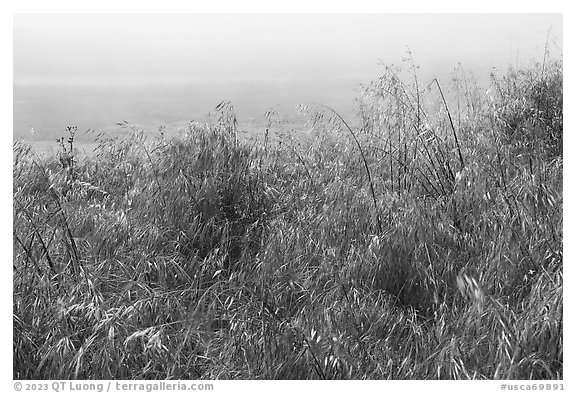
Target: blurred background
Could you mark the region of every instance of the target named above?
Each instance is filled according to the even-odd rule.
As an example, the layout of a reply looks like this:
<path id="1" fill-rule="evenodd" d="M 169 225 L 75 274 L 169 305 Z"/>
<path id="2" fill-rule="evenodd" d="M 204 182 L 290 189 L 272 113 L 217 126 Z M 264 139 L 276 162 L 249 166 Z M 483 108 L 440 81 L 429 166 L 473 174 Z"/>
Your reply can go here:
<path id="1" fill-rule="evenodd" d="M 234 106 L 241 130 L 260 130 L 265 124 L 264 112 L 272 106 L 285 115 L 288 122 L 298 126 L 304 122 L 295 109 L 296 104 L 316 102 L 331 106 L 353 123 L 355 111 L 355 98 L 361 84 L 379 78 L 386 64 L 402 65 L 411 52 L 420 79 L 425 83 L 436 77 L 448 86 L 455 67 L 459 66 L 473 74 L 479 85 L 488 88 L 490 71 L 504 71 L 509 65 L 516 66 L 543 59 L 547 48 L 549 57 L 560 57 L 562 52 L 562 14 L 17 14 L 14 18 L 14 118 L 13 139 L 24 139 L 36 144 L 51 143 L 65 132 L 66 126 L 78 126 L 78 142 L 90 143 L 95 136 L 86 130 L 115 134 L 123 132 L 115 123 L 124 121 L 146 130 L 157 131 L 162 125 L 168 133 L 182 129 L 191 121 L 205 121 L 220 101 L 230 100 Z"/>

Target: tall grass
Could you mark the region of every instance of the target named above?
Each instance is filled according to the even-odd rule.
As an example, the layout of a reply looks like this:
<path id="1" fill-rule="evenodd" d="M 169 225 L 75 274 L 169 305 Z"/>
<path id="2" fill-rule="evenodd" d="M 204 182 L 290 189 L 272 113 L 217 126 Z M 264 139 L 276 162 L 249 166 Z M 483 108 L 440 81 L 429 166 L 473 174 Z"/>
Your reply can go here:
<path id="1" fill-rule="evenodd" d="M 73 127 L 57 158 L 40 159 L 23 143 L 14 144 L 13 181 L 14 209 L 14 295 L 13 374 L 15 379 L 211 379 L 556 379 L 563 378 L 562 168 L 562 63 L 549 63 L 524 70 L 509 70 L 504 76 L 494 76 L 494 96 L 483 95 L 463 73 L 456 78 L 452 87 L 419 82 L 415 66 L 405 71 L 390 67 L 381 78 L 365 86 L 358 102 L 360 127 L 351 126 L 329 107 L 306 105 L 313 133 L 305 141 L 285 134 L 275 141 L 267 132 L 262 142 L 247 142 L 237 138 L 238 126 L 231 102 L 220 103 L 214 124 L 192 123 L 180 137 L 151 136 L 124 123 L 126 138 L 100 138 L 94 157 L 81 159 L 75 151 Z M 277 126 L 268 110 L 268 129 Z"/>

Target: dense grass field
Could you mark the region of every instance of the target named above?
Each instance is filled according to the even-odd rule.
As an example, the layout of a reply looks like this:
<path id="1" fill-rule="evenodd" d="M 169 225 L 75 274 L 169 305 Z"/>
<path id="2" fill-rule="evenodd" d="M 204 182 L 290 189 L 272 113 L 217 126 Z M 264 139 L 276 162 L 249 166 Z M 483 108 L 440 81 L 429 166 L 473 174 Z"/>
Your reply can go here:
<path id="1" fill-rule="evenodd" d="M 191 123 L 180 137 L 153 136 L 124 123 L 126 138 L 100 136 L 94 155 L 82 158 L 75 152 L 75 127 L 64 130 L 57 155 L 38 158 L 25 143 L 13 144 L 13 378 L 20 379 L 563 379 L 563 249 L 562 62 L 547 62 L 493 76 L 490 92 L 478 89 L 469 74 L 457 69 L 452 87 L 418 79 L 412 66 L 401 68 L 388 67 L 382 77 L 362 87 L 355 123 L 348 123 L 330 108 L 318 104 L 301 106 L 310 126 L 306 133 L 293 133 L 283 122 L 281 113 L 271 109 L 265 115 L 269 130 L 253 140 L 241 139 L 232 103 L 220 103 L 213 123 Z"/>

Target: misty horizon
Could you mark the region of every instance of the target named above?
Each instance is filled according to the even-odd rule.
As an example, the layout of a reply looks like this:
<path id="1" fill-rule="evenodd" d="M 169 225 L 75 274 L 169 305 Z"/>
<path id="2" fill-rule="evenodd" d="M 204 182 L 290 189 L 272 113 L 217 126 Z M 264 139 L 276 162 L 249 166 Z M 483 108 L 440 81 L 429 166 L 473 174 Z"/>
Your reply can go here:
<path id="1" fill-rule="evenodd" d="M 562 14 L 184 14 L 15 14 L 14 22 L 14 137 L 27 137 L 31 127 L 46 130 L 46 139 L 51 139 L 54 133 L 71 124 L 86 128 L 106 128 L 125 118 L 150 128 L 167 121 L 167 126 L 176 126 L 208 112 L 221 100 L 232 100 L 240 119 L 256 118 L 273 105 L 291 106 L 308 101 L 319 101 L 352 115 L 355 95 L 360 85 L 376 79 L 384 73 L 384 65 L 403 65 L 409 50 L 423 82 L 435 77 L 449 82 L 454 68 L 458 66 L 474 75 L 480 85 L 487 86 L 490 72 L 542 59 L 546 51 L 549 58 L 562 57 Z"/>

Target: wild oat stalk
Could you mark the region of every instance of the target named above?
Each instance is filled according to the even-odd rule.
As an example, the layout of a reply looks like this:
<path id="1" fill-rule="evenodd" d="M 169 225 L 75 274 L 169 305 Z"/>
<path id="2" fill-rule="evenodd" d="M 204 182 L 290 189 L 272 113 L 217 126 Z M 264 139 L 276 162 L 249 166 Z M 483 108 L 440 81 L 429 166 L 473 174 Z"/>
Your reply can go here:
<path id="1" fill-rule="evenodd" d="M 368 163 L 362 147 L 356 135 L 352 129 L 344 119 L 332 108 L 326 105 L 320 104 L 312 104 L 314 105 L 327 110 L 340 120 L 341 124 L 343 124 L 352 136 L 355 143 L 359 150 L 368 178 L 373 203 L 376 216 L 377 228 L 379 233 L 382 233 L 382 225 L 376 196 L 373 182 L 372 177 Z"/>

